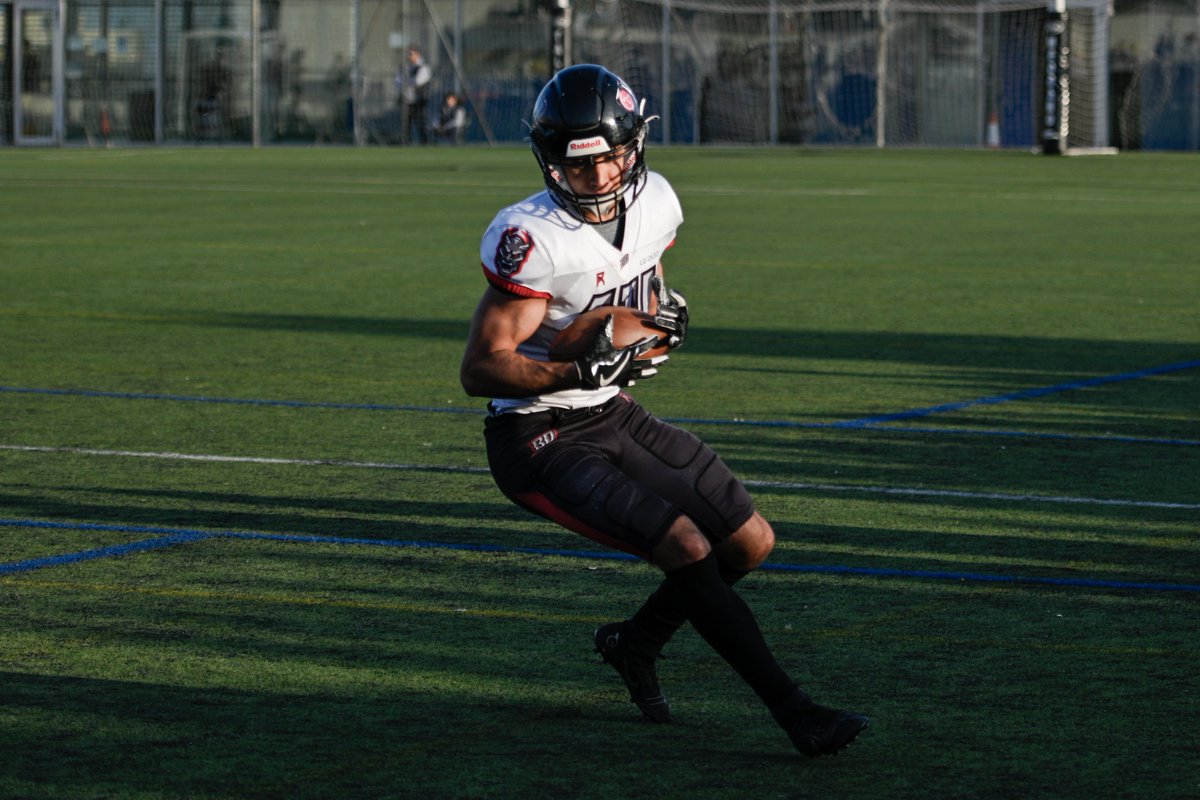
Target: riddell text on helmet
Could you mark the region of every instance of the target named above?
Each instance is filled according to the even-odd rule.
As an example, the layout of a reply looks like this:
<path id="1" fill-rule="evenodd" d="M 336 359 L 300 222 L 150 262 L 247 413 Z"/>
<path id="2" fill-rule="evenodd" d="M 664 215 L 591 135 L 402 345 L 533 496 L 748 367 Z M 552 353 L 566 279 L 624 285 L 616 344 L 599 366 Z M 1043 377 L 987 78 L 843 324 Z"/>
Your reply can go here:
<path id="1" fill-rule="evenodd" d="M 590 139 L 572 141 L 567 145 L 568 152 L 580 155 L 586 155 L 603 152 L 607 152 L 609 148 L 606 140 L 601 136 L 597 136 Z"/>

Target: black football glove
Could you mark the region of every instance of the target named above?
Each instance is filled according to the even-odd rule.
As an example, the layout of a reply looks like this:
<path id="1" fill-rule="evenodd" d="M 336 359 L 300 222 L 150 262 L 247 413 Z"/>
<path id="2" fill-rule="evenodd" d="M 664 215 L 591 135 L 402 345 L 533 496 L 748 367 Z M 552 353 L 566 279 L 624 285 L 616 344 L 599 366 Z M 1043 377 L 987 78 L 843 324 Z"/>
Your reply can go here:
<path id="1" fill-rule="evenodd" d="M 682 294 L 674 290 L 669 290 L 660 276 L 655 275 L 652 279 L 651 286 L 657 298 L 657 308 L 655 316 L 655 325 L 669 332 L 667 343 L 670 348 L 674 349 L 682 345 L 686 337 L 689 315 L 688 317 L 687 300 Z"/>
<path id="2" fill-rule="evenodd" d="M 613 316 L 609 315 L 587 354 L 574 362 L 584 389 L 599 389 L 611 386 L 631 386 L 639 379 L 648 378 L 656 374 L 658 366 L 667 361 L 667 354 L 647 359 L 637 358 L 656 344 L 657 337 L 648 337 L 624 348 L 616 348 L 612 342 L 614 322 Z"/>

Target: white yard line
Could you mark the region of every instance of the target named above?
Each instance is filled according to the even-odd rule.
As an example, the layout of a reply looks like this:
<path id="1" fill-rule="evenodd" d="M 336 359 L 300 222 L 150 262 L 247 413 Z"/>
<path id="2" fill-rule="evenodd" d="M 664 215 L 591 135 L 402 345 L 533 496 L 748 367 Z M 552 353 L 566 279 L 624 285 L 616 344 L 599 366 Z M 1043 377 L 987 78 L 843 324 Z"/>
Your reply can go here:
<path id="1" fill-rule="evenodd" d="M 377 462 L 332 459 L 286 458 L 137 451 L 72 447 L 59 447 L 0 444 L 0 451 L 35 453 L 54 453 L 89 456 L 136 458 L 221 463 L 239 463 L 273 465 L 316 466 L 473 474 L 487 474 L 489 470 L 484 467 Z M 1046 503 L 1099 506 L 1188 510 L 1200 510 L 1200 504 L 1142 500 L 1040 495 L 929 489 L 923 488 L 745 480 L 748 487 L 821 492 L 852 492 L 900 496 L 914 496 L 988 500 L 1018 503 Z"/>

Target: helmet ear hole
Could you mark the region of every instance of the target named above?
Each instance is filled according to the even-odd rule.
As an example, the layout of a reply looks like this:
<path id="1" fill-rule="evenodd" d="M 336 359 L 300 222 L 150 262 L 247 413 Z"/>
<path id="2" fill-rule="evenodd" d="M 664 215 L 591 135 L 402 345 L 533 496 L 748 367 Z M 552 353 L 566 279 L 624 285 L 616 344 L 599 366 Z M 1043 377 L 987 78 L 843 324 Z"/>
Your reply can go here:
<path id="1" fill-rule="evenodd" d="M 531 148 L 542 169 L 547 190 L 556 203 L 581 221 L 595 224 L 627 212 L 645 184 L 644 147 L 648 120 L 643 116 L 644 106 L 620 77 L 598 65 L 584 64 L 566 68 L 555 75 L 540 92 L 534 107 L 530 138 Z M 566 178 L 565 164 L 606 157 L 622 159 L 620 187 L 601 195 L 583 194 L 574 189 Z"/>

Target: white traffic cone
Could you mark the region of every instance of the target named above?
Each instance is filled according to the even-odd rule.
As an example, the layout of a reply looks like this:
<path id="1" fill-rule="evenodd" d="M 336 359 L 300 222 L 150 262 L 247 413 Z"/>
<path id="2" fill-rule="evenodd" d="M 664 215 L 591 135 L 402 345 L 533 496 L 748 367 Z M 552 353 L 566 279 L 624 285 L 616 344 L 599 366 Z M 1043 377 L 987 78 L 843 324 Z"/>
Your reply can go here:
<path id="1" fill-rule="evenodd" d="M 998 117 L 997 113 L 993 111 L 989 116 L 987 127 L 986 138 L 987 146 L 991 148 L 998 148 L 1000 145 L 1000 131 Z"/>

